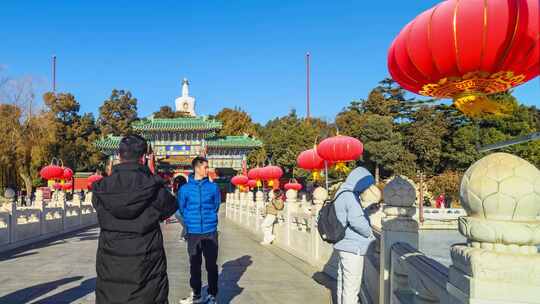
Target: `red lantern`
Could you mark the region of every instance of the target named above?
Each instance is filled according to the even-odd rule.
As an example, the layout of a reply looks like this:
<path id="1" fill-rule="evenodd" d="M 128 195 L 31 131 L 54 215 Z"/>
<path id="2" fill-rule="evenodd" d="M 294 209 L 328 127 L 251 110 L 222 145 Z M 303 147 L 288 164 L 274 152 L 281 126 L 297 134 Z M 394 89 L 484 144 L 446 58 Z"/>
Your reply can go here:
<path id="1" fill-rule="evenodd" d="M 279 187 L 279 180 L 283 175 L 283 171 L 280 167 L 276 166 L 267 166 L 263 168 L 262 168 L 260 172 L 260 175 L 263 180 L 267 181 L 268 188 L 269 187 L 273 189 L 278 189 Z"/>
<path id="2" fill-rule="evenodd" d="M 43 179 L 48 180 L 61 179 L 64 173 L 64 172 L 63 168 L 59 166 L 52 163 L 51 164 L 46 166 L 40 170 L 40 175 Z"/>
<path id="3" fill-rule="evenodd" d="M 263 168 L 262 168 L 260 172 L 260 178 L 269 181 L 269 180 L 273 180 L 281 178 L 283 175 L 283 171 L 280 167 L 276 166 L 267 166 Z"/>
<path id="4" fill-rule="evenodd" d="M 539 0 L 482 0 L 470 1 L 448 0 L 421 14 L 404 28 L 391 45 L 388 55 L 388 67 L 393 78 L 404 88 L 415 93 L 440 98 L 453 98 L 455 106 L 466 114 L 476 116 L 485 113 L 497 114 L 504 110 L 500 105 L 488 99 L 485 95 L 504 91 L 528 81 L 539 75 L 540 68 L 539 23 Z"/>
<path id="5" fill-rule="evenodd" d="M 236 186 L 242 186 L 247 184 L 249 179 L 246 176 L 242 175 L 238 175 L 236 176 L 235 176 L 231 179 L 231 183 Z"/>
<path id="6" fill-rule="evenodd" d="M 247 175 L 249 179 L 258 180 L 260 180 L 261 179 L 260 174 L 261 168 L 257 168 L 259 167 L 251 169 L 248 171 L 248 175 Z"/>
<path id="7" fill-rule="evenodd" d="M 363 150 L 363 144 L 357 139 L 352 137 L 338 135 L 324 140 L 317 146 L 317 152 L 321 158 L 332 163 L 336 163 L 336 170 L 346 172 L 347 168 L 344 162 L 354 161 L 361 157 Z"/>
<path id="8" fill-rule="evenodd" d="M 74 174 L 72 169 L 71 169 L 67 167 L 66 166 L 63 170 L 63 174 L 62 179 L 65 180 L 71 180 Z"/>
<path id="9" fill-rule="evenodd" d="M 94 175 L 89 176 L 87 180 L 87 187 L 90 191 L 92 187 L 92 185 L 93 183 L 98 181 L 102 179 L 103 177 L 103 176 L 96 174 L 92 174 Z"/>
<path id="10" fill-rule="evenodd" d="M 324 159 L 319 156 L 315 149 L 309 149 L 299 154 L 298 158 L 297 156 L 297 161 L 298 167 L 307 170 L 320 170 L 324 169 L 325 165 L 324 164 Z"/>
<path id="11" fill-rule="evenodd" d="M 63 185 L 59 183 L 55 183 L 53 186 L 53 188 L 57 190 L 61 190 L 63 189 Z"/>
<path id="12" fill-rule="evenodd" d="M 284 187 L 285 190 L 291 190 L 300 191 L 303 187 L 302 185 L 296 182 L 291 182 L 284 185 Z"/>
<path id="13" fill-rule="evenodd" d="M 249 188 L 253 188 L 252 189 L 257 187 L 257 181 L 253 179 L 249 179 L 251 180 L 248 180 L 247 185 Z"/>

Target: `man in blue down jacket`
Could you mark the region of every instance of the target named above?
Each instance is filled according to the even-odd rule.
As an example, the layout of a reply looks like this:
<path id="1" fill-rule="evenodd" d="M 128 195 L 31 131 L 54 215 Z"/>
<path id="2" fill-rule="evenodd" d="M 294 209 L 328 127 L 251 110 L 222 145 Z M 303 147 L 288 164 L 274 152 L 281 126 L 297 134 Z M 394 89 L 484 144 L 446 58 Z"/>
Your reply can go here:
<path id="1" fill-rule="evenodd" d="M 338 219 L 346 227 L 345 238 L 333 245 L 339 257 L 337 288 L 337 304 L 357 304 L 362 278 L 362 274 L 364 261 L 364 257 L 367 253 L 370 243 L 375 239 L 370 224 L 369 220 L 362 207 L 360 199 L 360 195 L 369 188 L 374 186 L 374 178 L 364 167 L 358 167 L 349 174 L 346 180 L 340 187 L 336 194 L 337 199 L 335 200 L 334 205 Z"/>
<path id="2" fill-rule="evenodd" d="M 221 198 L 219 187 L 208 179 L 208 160 L 202 157 L 196 157 L 192 162 L 194 174 L 190 176 L 188 182 L 180 188 L 178 198 L 179 211 L 184 220 L 190 265 L 190 284 L 192 291 L 190 296 L 180 301 L 181 304 L 204 303 L 211 304 L 215 304 L 218 290 L 218 268 L 217 264 L 218 250 L 218 237 L 217 233 L 218 221 L 218 214 Z M 208 274 L 208 294 L 205 300 L 201 297 L 201 291 L 202 284 L 201 279 L 201 267 L 203 254 L 205 258 L 205 264 Z"/>

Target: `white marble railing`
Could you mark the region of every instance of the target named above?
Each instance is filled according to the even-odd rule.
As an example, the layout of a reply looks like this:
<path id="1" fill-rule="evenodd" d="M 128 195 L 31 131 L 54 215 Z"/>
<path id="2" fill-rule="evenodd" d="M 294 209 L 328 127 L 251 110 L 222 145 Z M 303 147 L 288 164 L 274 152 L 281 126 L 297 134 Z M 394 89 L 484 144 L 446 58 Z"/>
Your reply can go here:
<path id="1" fill-rule="evenodd" d="M 41 195 L 36 195 L 36 201 L 34 201 L 31 207 L 19 207 L 13 202 L 5 202 L 0 205 L 0 252 L 7 251 L 68 232 L 73 231 L 92 226 L 97 224 L 97 218 L 96 213 L 91 203 L 91 194 L 89 193 L 83 202 L 77 194 L 72 201 L 66 201 L 64 195 L 56 195 L 54 200 L 46 203 L 41 199 Z"/>
<path id="2" fill-rule="evenodd" d="M 447 221 L 458 226 L 460 233 L 467 238 L 467 244 L 455 244 L 448 248 L 453 262 L 448 268 L 418 251 L 419 229 L 426 229 L 418 222 L 417 209 L 414 205 L 416 198 L 415 186 L 408 178 L 396 177 L 384 187 L 384 204 L 382 211 L 370 216 L 372 223 L 380 223 L 374 228 L 379 236 L 365 260 L 361 293 L 362 303 L 434 303 L 453 304 L 476 303 L 540 303 L 540 256 L 538 248 L 540 244 L 540 171 L 522 159 L 506 153 L 494 153 L 478 161 L 467 170 L 461 184 L 461 202 L 467 212 L 451 209 L 427 209 L 423 216 L 426 221 Z M 297 200 L 295 191 L 287 191 L 287 202 L 274 227 L 275 240 L 274 244 L 313 265 L 321 268 L 335 278 L 337 262 L 331 245 L 324 242 L 319 238 L 315 216 L 326 196 L 323 190 L 317 189 L 314 195 L 315 206 Z M 226 212 L 228 218 L 262 237 L 260 226 L 264 212 L 263 194 L 258 192 L 256 202 L 248 194 L 232 193 L 227 195 Z M 247 212 L 254 207 L 256 212 Z"/>
<path id="3" fill-rule="evenodd" d="M 287 192 L 287 199 L 284 210 L 279 213 L 273 230 L 275 237 L 273 244 L 278 247 L 303 260 L 334 278 L 337 278 L 337 260 L 332 245 L 323 241 L 320 237 L 317 228 L 317 214 L 327 196 L 325 189 L 319 188 L 314 196 L 314 204 L 297 198 L 296 192 L 291 190 Z M 226 217 L 241 226 L 255 234 L 258 238 L 262 239 L 261 224 L 264 218 L 266 201 L 263 200 L 263 192 L 258 192 L 253 198 L 253 193 L 241 193 L 237 192 L 227 194 L 226 201 Z M 364 296 L 370 299 L 370 303 L 374 303 L 372 299 L 378 300 L 379 254 L 377 239 L 376 245 L 370 250 L 371 254 L 365 263 L 365 270 L 367 274 L 366 286 L 363 287 Z M 377 228 L 375 233 L 378 239 L 380 234 Z"/>

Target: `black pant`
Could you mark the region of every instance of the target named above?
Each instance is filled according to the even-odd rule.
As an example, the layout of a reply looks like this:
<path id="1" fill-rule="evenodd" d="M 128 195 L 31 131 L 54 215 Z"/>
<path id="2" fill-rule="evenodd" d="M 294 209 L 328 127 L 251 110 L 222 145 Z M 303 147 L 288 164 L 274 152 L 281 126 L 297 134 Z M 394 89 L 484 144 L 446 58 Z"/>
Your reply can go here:
<path id="1" fill-rule="evenodd" d="M 208 292 L 210 295 L 217 296 L 218 290 L 218 268 L 217 264 L 218 250 L 218 242 L 217 233 L 210 233 L 212 234 L 198 235 L 186 235 L 188 246 L 188 251 L 190 263 L 190 285 L 195 295 L 200 295 L 202 287 L 201 273 L 202 257 L 204 255 L 206 268 L 208 276 Z"/>

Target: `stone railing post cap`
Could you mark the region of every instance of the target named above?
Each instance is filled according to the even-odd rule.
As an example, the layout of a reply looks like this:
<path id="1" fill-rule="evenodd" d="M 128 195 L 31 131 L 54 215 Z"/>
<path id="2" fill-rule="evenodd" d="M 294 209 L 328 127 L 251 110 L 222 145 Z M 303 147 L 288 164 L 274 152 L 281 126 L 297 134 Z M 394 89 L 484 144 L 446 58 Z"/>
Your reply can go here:
<path id="1" fill-rule="evenodd" d="M 403 176 L 396 176 L 383 188 L 383 197 L 385 204 L 393 206 L 408 207 L 413 206 L 416 200 L 416 188 L 413 182 L 407 178 Z"/>
<path id="2" fill-rule="evenodd" d="M 313 192 L 313 198 L 316 200 L 324 201 L 325 200 L 328 198 L 328 192 L 325 188 L 321 187 L 317 187 Z"/>
<path id="3" fill-rule="evenodd" d="M 475 162 L 465 173 L 461 182 L 460 195 L 461 203 L 469 216 L 490 220 L 505 221 L 535 222 L 540 211 L 540 170 L 525 160 L 511 154 L 503 153 L 493 153 Z"/>
<path id="4" fill-rule="evenodd" d="M 287 199 L 296 199 L 298 195 L 298 192 L 294 190 L 290 189 L 291 190 L 287 190 L 286 195 Z"/>

